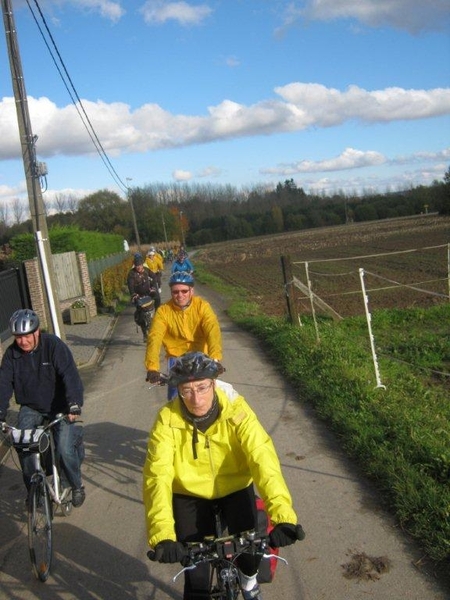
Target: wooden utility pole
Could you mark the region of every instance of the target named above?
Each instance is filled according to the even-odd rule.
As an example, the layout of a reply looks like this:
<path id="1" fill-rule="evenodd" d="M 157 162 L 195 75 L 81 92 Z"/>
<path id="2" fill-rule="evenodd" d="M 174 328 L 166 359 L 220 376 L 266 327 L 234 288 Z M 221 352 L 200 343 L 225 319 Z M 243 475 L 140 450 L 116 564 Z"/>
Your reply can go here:
<path id="1" fill-rule="evenodd" d="M 2 6 L 6 39 L 18 122 L 20 139 L 29 203 L 29 207 L 36 244 L 38 261 L 40 269 L 41 284 L 44 300 L 44 308 L 46 315 L 47 329 L 64 339 L 64 332 L 59 302 L 55 290 L 54 272 L 45 211 L 40 184 L 40 179 L 45 165 L 37 162 L 35 145 L 38 136 L 33 135 L 28 108 L 27 98 L 12 7 L 11 0 L 1 0 Z"/>
<path id="2" fill-rule="evenodd" d="M 139 233 L 133 201 L 131 189 L 128 182 L 132 181 L 132 178 L 126 178 L 127 184 L 127 198 L 129 202 L 131 210 L 133 224 L 134 230 L 137 246 L 139 253 L 141 253 L 141 245 Z"/>

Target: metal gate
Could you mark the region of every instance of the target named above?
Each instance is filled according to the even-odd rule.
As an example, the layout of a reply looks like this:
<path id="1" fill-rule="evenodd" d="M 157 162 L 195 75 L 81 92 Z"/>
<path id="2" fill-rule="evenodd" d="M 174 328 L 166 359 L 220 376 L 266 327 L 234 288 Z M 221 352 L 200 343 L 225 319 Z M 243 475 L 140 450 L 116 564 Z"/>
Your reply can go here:
<path id="1" fill-rule="evenodd" d="M 25 308 L 30 306 L 28 288 L 23 273 L 22 268 L 13 268 L 0 272 L 0 341 L 2 342 L 10 337 L 9 324 L 9 320 L 13 312 L 21 308 Z"/>

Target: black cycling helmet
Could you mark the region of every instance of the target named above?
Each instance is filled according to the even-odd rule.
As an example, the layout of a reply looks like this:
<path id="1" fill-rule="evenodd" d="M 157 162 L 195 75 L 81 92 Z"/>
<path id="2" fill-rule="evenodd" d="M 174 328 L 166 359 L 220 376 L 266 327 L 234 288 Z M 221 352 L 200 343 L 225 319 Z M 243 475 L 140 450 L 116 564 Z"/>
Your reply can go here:
<path id="1" fill-rule="evenodd" d="M 11 317 L 9 322 L 12 335 L 19 336 L 23 335 L 27 335 L 35 332 L 39 327 L 39 318 L 37 314 L 33 311 L 29 309 L 20 309 L 15 311 Z"/>
<path id="2" fill-rule="evenodd" d="M 144 260 L 142 254 L 140 253 L 135 253 L 134 256 L 133 261 L 133 265 L 135 266 L 142 265 L 144 264 Z"/>
<path id="3" fill-rule="evenodd" d="M 222 364 L 210 358 L 205 354 L 201 352 L 189 352 L 176 359 L 169 372 L 169 376 L 168 381 L 169 385 L 175 387 L 183 383 L 197 380 L 210 379 L 215 379 L 225 371 Z"/>
<path id="4" fill-rule="evenodd" d="M 171 287 L 176 284 L 184 284 L 193 287 L 194 285 L 194 280 L 193 276 L 189 273 L 184 271 L 180 271 L 172 274 L 169 280 L 169 286 Z"/>

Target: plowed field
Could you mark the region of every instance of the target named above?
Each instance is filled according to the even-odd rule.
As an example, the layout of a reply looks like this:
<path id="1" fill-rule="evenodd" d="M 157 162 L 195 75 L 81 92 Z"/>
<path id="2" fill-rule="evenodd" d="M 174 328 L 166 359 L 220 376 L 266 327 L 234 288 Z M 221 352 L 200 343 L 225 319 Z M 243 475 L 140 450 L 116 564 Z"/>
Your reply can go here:
<path id="1" fill-rule="evenodd" d="M 268 315 L 286 315 L 287 305 L 280 256 L 290 257 L 295 284 L 295 301 L 301 315 L 310 312 L 311 308 L 309 297 L 302 286 L 310 286 L 310 290 L 342 317 L 364 313 L 364 298 L 361 287 L 364 283 L 370 309 L 422 306 L 448 301 L 449 291 L 449 269 L 450 217 L 422 216 L 346 225 L 214 244 L 201 248 L 193 260 L 201 260 L 211 272 L 228 282 L 248 290 L 251 298 L 262 306 Z"/>

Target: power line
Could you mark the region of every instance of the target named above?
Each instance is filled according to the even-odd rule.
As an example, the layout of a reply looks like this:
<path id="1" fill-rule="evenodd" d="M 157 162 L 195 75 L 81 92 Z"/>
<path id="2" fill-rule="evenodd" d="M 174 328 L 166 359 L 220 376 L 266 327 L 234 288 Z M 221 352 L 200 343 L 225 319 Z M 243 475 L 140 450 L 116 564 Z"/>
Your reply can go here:
<path id="1" fill-rule="evenodd" d="M 34 1 L 49 38 L 55 51 L 64 72 L 63 73 L 60 67 L 31 6 L 29 0 L 26 0 L 31 13 L 40 33 L 66 89 L 91 140 L 96 150 L 110 174 L 115 181 L 124 192 L 128 191 L 127 185 L 122 180 L 112 164 L 87 114 L 82 101 L 78 94 L 59 51 L 37 0 Z M 70 85 L 70 88 L 64 76 L 65 75 Z"/>

